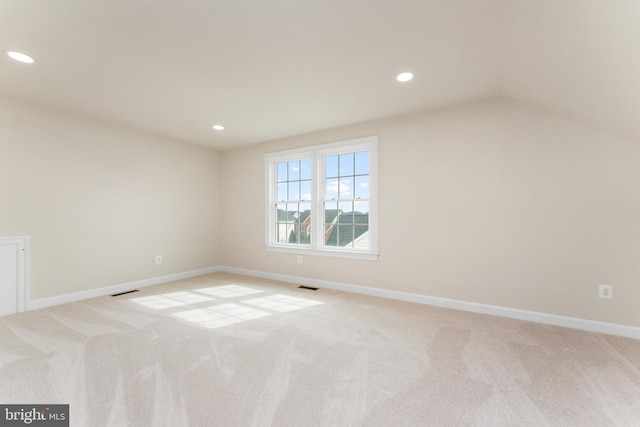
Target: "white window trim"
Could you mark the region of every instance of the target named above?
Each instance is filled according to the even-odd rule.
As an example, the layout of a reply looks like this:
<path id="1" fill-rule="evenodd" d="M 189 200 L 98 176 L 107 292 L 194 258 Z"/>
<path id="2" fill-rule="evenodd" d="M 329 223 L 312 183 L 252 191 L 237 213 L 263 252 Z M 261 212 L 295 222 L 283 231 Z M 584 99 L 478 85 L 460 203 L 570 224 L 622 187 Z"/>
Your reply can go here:
<path id="1" fill-rule="evenodd" d="M 378 178 L 377 136 L 368 136 L 355 139 L 265 154 L 265 183 L 266 204 L 265 227 L 265 244 L 268 251 L 280 252 L 301 255 L 312 255 L 371 260 L 378 260 Z M 273 207 L 276 201 L 272 198 L 277 195 L 277 163 L 307 157 L 312 159 L 312 212 L 323 212 L 322 187 L 325 182 L 324 156 L 357 151 L 366 149 L 369 153 L 369 226 L 368 235 L 370 247 L 365 251 L 353 248 L 334 248 L 321 245 L 317 236 L 324 235 L 324 226 L 323 221 L 312 221 L 313 237 L 310 245 L 280 244 L 274 241 L 276 219 Z"/>

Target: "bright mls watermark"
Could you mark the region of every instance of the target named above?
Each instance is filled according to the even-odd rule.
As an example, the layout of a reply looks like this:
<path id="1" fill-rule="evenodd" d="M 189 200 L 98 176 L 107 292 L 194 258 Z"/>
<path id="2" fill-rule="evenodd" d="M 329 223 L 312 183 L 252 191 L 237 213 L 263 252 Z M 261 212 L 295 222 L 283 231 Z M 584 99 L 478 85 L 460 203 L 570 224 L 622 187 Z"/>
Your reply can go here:
<path id="1" fill-rule="evenodd" d="M 20 405 L 16 404 L 6 405 L 0 404 L 0 427 L 11 426 L 26 426 L 24 425 L 43 427 L 69 427 L 69 404 L 64 404 L 39 405 L 29 404 Z"/>

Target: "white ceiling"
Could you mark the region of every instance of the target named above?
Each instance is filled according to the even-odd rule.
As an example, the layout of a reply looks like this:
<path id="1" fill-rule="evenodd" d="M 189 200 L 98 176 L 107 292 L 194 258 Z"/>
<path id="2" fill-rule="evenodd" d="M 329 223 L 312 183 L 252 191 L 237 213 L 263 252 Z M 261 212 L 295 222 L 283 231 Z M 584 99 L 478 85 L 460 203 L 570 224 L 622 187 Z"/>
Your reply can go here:
<path id="1" fill-rule="evenodd" d="M 502 95 L 553 111 L 640 143 L 640 17 L 639 0 L 177 0 L 0 0 L 0 50 L 15 48 L 36 57 L 34 65 L 19 64 L 2 55 L 0 59 L 0 93 L 95 116 L 220 150 L 342 125 Z M 403 85 L 395 81 L 396 73 L 411 69 L 416 79 Z M 210 129 L 213 123 L 223 123 L 227 128 L 219 133 Z"/>

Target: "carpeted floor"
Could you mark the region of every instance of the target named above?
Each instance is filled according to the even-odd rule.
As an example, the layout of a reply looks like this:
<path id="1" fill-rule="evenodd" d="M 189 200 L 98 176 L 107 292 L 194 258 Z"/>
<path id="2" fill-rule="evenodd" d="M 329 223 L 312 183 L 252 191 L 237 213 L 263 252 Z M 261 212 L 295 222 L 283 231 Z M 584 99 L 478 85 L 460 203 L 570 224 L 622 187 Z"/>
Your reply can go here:
<path id="1" fill-rule="evenodd" d="M 640 341 L 526 322 L 321 289 L 317 291 L 299 289 L 292 285 L 219 273 L 148 288 L 118 297 L 104 297 L 0 318 L 0 403 L 70 403 L 71 426 L 560 426 L 640 426 Z"/>

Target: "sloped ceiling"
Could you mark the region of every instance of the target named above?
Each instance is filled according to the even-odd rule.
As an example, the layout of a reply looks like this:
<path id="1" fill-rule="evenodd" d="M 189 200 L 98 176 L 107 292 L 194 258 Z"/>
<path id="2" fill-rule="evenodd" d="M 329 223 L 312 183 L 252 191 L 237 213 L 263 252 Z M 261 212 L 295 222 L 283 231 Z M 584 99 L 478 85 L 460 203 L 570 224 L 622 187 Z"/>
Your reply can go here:
<path id="1" fill-rule="evenodd" d="M 635 116 L 640 109 L 640 5 L 636 0 L 269 0 L 133 0 L 129 1 L 97 0 L 0 0 L 0 50 L 16 49 L 36 57 L 35 65 L 19 64 L 4 56 L 0 59 L 0 93 L 98 117 L 178 139 L 222 150 L 337 126 L 502 95 L 568 116 L 600 129 L 640 142 L 640 122 Z M 414 80 L 403 85 L 394 80 L 396 74 L 407 69 L 415 74 Z M 225 131 L 212 131 L 213 123 L 225 124 Z"/>
<path id="2" fill-rule="evenodd" d="M 509 22 L 510 28 L 505 32 L 510 44 L 505 53 L 506 63 L 501 93 L 516 100 L 545 108 L 600 129 L 640 143 L 640 2 L 636 0 L 542 0 L 530 1 L 520 0 L 512 2 Z"/>

